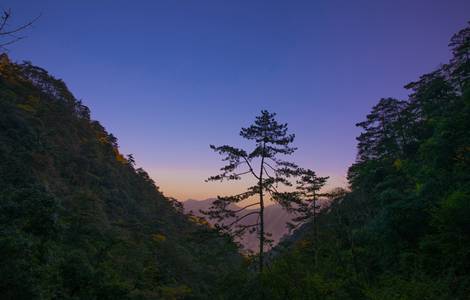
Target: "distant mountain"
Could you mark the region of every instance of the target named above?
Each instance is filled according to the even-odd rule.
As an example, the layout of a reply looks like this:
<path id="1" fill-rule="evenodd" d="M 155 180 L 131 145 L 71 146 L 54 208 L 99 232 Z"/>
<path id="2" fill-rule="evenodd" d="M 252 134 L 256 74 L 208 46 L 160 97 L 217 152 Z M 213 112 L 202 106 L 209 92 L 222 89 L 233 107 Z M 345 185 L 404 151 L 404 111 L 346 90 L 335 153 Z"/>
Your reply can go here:
<path id="1" fill-rule="evenodd" d="M 286 226 L 287 223 L 292 220 L 293 216 L 286 211 L 278 204 L 274 204 L 265 207 L 265 230 L 273 235 L 271 237 L 274 241 L 274 245 L 278 243 L 283 236 L 289 232 Z M 185 213 L 191 212 L 197 216 L 205 216 L 200 213 L 200 210 L 207 210 L 215 199 L 198 200 L 190 199 L 182 202 L 183 204 Z M 247 249 L 256 251 L 259 246 L 256 234 L 248 234 L 239 242 Z M 252 215 L 242 220 L 242 224 L 250 224 L 255 223 L 256 215 Z M 254 211 L 256 209 L 247 209 L 246 212 Z M 209 223 L 214 224 L 213 220 L 207 220 Z M 237 209 L 237 205 L 233 205 L 233 209 Z"/>

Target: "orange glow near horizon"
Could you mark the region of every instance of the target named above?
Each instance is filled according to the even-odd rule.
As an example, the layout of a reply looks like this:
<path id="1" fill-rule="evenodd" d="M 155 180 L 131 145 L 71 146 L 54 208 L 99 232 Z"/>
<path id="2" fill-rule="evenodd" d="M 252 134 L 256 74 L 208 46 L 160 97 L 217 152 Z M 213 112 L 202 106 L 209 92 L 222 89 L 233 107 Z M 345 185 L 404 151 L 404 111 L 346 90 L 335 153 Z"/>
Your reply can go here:
<path id="1" fill-rule="evenodd" d="M 226 182 L 205 182 L 205 179 L 214 174 L 214 170 L 196 169 L 150 168 L 149 173 L 159 187 L 162 192 L 167 196 L 173 197 L 181 201 L 190 199 L 199 200 L 204 200 L 210 198 L 214 198 L 220 195 L 231 195 L 243 192 L 253 181 L 245 180 Z M 329 190 L 336 187 L 347 187 L 347 181 L 345 175 L 337 174 L 328 174 L 328 172 L 317 172 L 321 176 L 331 176 L 324 190 Z"/>

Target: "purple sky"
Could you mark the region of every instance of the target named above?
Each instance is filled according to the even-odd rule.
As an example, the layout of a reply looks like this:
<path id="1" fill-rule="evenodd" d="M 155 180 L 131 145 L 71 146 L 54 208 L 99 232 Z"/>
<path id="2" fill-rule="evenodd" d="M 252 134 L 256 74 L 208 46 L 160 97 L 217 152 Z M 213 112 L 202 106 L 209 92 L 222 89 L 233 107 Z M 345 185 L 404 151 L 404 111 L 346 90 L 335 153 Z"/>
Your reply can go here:
<path id="1" fill-rule="evenodd" d="M 42 12 L 42 17 L 28 34 L 28 38 L 11 47 L 11 58 L 18 60 L 30 60 L 65 81 L 77 97 L 90 107 L 93 116 L 118 138 L 123 154 L 133 153 L 138 165 L 147 170 L 166 194 L 181 199 L 194 198 L 201 199 L 232 191 L 236 188 L 225 185 L 204 183 L 205 178 L 215 173 L 221 165 L 218 156 L 207 148 L 209 144 L 240 144 L 239 128 L 249 125 L 262 108 L 277 112 L 280 121 L 289 123 L 291 131 L 297 134 L 296 145 L 300 148 L 292 159 L 303 166 L 316 170 L 321 176 L 332 176 L 330 186 L 346 185 L 345 172 L 356 156 L 355 139 L 359 132 L 354 124 L 364 119 L 371 107 L 382 97 L 407 97 L 403 85 L 430 71 L 449 58 L 448 41 L 452 34 L 465 26 L 470 19 L 470 0 L 344 1 L 175 1 L 72 1 L 2 0 L 2 8 L 11 8 L 16 22 L 27 21 Z"/>

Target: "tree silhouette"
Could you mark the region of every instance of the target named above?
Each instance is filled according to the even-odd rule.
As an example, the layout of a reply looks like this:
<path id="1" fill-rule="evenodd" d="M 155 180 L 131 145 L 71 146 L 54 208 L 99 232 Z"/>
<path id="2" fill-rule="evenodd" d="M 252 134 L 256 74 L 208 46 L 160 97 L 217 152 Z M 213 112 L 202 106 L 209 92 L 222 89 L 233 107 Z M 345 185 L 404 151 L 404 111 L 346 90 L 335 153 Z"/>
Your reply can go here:
<path id="1" fill-rule="evenodd" d="M 287 191 L 286 187 L 292 187 L 291 179 L 299 174 L 299 169 L 296 164 L 284 160 L 279 157 L 293 154 L 296 148 L 291 146 L 294 139 L 294 134 L 288 134 L 287 124 L 280 124 L 275 119 L 276 114 L 263 110 L 251 126 L 241 129 L 240 133 L 242 137 L 255 143 L 255 147 L 251 152 L 238 148 L 226 145 L 217 147 L 213 145 L 210 146 L 214 151 L 224 156 L 223 160 L 228 163 L 220 169 L 221 173 L 207 179 L 207 181 L 223 181 L 240 180 L 245 174 L 256 180 L 255 184 L 247 188 L 245 192 L 230 196 L 219 196 L 212 204 L 209 210 L 200 212 L 218 222 L 216 226 L 221 230 L 235 236 L 241 236 L 248 232 L 252 233 L 257 232 L 259 241 L 259 271 L 262 272 L 264 263 L 263 259 L 264 245 L 272 242 L 269 238 L 269 233 L 265 232 L 264 210 L 267 199 L 276 202 L 289 211 L 295 209 L 295 205 L 298 201 L 297 193 L 293 191 Z M 240 222 L 252 214 L 257 216 L 256 222 L 252 224 L 244 224 Z M 234 204 L 247 200 L 255 199 L 255 195 L 259 199 L 244 206 L 234 208 Z M 246 208 L 256 208 L 247 213 Z"/>
<path id="2" fill-rule="evenodd" d="M 1 17 L 0 18 L 0 51 L 4 51 L 4 52 L 8 51 L 7 45 L 8 46 L 26 37 L 18 34 L 32 26 L 34 22 L 35 22 L 39 19 L 40 15 L 33 19 L 21 25 L 15 26 L 11 26 L 10 24 L 12 13 L 10 9 L 4 9 Z"/>
<path id="3" fill-rule="evenodd" d="M 328 195 L 320 192 L 326 183 L 329 177 L 321 177 L 317 176 L 313 170 L 307 169 L 308 170 L 300 169 L 299 172 L 299 179 L 296 181 L 297 185 L 298 200 L 297 205 L 296 212 L 298 216 L 292 220 L 295 223 L 300 224 L 311 219 L 315 228 L 316 216 L 320 207 L 318 203 L 321 197 L 324 197 Z M 296 226 L 292 224 L 294 227 Z"/>
<path id="4" fill-rule="evenodd" d="M 367 116 L 367 120 L 356 125 L 364 130 L 358 138 L 358 161 L 365 161 L 369 159 L 381 159 L 385 157 L 395 157 L 402 154 L 409 139 L 405 125 L 408 118 L 406 107 L 408 102 L 392 98 L 383 98 L 373 107 L 371 112 Z"/>

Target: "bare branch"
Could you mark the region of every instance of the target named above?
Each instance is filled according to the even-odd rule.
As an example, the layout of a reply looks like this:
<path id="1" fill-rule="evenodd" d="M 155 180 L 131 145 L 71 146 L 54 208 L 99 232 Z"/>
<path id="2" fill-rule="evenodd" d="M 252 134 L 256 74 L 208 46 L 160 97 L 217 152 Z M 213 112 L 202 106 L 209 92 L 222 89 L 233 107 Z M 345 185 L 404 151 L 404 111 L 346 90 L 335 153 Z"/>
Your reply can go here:
<path id="1" fill-rule="evenodd" d="M 18 37 L 14 39 L 3 43 L 0 43 L 0 48 L 4 48 L 6 46 L 10 45 L 19 41 L 20 40 L 24 39 L 24 37 Z"/>
<path id="2" fill-rule="evenodd" d="M 24 36 L 19 36 L 15 35 L 15 34 L 24 30 L 32 26 L 41 16 L 40 14 L 32 20 L 22 25 L 15 27 L 11 29 L 7 29 L 9 22 L 11 18 L 11 10 L 10 9 L 6 10 L 3 10 L 3 14 L 0 19 L 0 38 L 5 41 L 0 42 L 0 49 L 7 51 L 5 47 L 25 38 Z"/>
<path id="3" fill-rule="evenodd" d="M 265 173 L 269 178 L 274 179 L 274 177 L 270 175 L 264 166 L 263 165 L 263 169 Z"/>
<path id="4" fill-rule="evenodd" d="M 41 16 L 41 14 L 37 16 L 37 17 L 30 21 L 26 23 L 8 31 L 0 31 L 0 35 L 10 35 L 21 31 L 33 25 Z M 9 17 L 10 19 L 11 14 L 10 12 L 6 13 L 8 12 L 4 11 L 4 15 L 2 18 L 2 23 L 0 26 L 0 30 L 3 30 L 4 28 L 7 24 Z"/>
<path id="5" fill-rule="evenodd" d="M 259 179 L 258 175 L 255 174 L 253 169 L 247 158 L 248 157 L 242 156 L 246 163 L 248 165 L 251 172 L 254 177 L 259 180 Z"/>
<path id="6" fill-rule="evenodd" d="M 274 172 L 277 172 L 277 169 L 271 166 L 269 163 L 265 162 L 264 162 L 267 166 L 271 168 Z M 275 161 L 272 159 L 271 159 L 271 160 Z"/>
<path id="7" fill-rule="evenodd" d="M 249 216 L 254 214 L 258 214 L 259 216 L 260 212 L 258 211 L 253 211 L 255 212 L 251 212 L 244 215 L 238 218 L 226 226 L 229 227 L 237 223 L 243 219 Z"/>
<path id="8" fill-rule="evenodd" d="M 249 205 L 244 206 L 244 207 L 237 210 L 232 211 L 232 212 L 237 213 L 244 210 L 249 207 L 256 206 L 254 205 L 259 205 L 260 203 L 261 202 L 257 202 Z"/>

